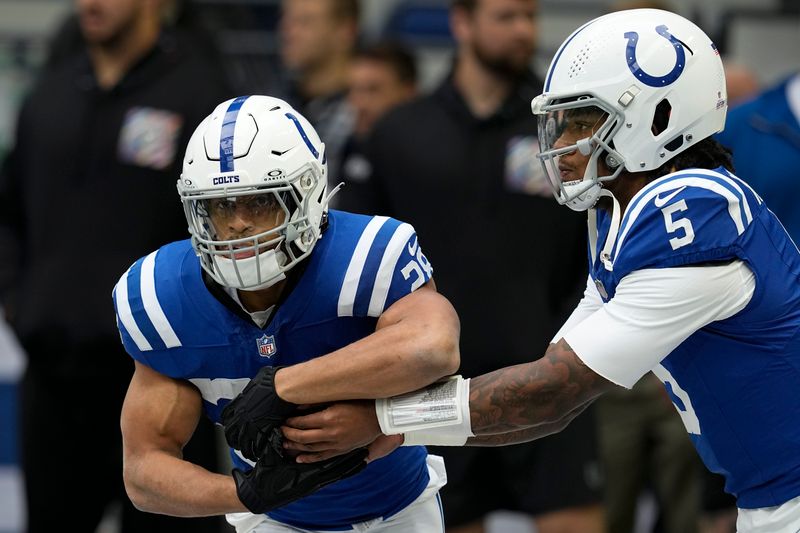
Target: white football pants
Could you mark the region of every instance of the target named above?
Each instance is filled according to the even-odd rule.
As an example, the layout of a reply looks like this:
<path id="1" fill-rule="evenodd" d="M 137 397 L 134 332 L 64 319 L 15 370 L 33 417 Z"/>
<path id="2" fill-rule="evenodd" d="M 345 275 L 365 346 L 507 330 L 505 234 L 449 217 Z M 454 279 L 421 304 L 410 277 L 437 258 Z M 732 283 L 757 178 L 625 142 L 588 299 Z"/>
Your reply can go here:
<path id="1" fill-rule="evenodd" d="M 796 497 L 779 506 L 756 509 L 738 509 L 737 533 L 800 533 L 800 497 Z"/>
<path id="2" fill-rule="evenodd" d="M 438 490 L 446 484 L 447 478 L 443 458 L 428 454 L 427 463 L 430 480 L 427 486 L 420 496 L 405 508 L 387 519 L 378 518 L 365 522 L 353 524 L 351 531 L 362 533 L 421 533 L 444 533 L 443 512 Z M 324 530 L 307 530 L 294 527 L 275 521 L 264 515 L 255 515 L 251 513 L 234 513 L 226 515 L 227 521 L 236 528 L 236 533 L 325 533 Z"/>

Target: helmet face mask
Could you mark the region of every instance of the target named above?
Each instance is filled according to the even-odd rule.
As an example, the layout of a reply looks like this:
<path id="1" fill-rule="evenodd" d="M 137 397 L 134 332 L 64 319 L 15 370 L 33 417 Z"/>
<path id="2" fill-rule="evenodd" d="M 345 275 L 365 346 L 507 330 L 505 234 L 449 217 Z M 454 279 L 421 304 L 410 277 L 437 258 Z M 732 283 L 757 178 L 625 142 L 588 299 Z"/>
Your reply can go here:
<path id="1" fill-rule="evenodd" d="M 286 272 L 308 256 L 321 235 L 321 228 L 327 212 L 325 148 L 311 125 L 284 101 L 264 96 L 252 96 L 224 102 L 199 126 L 189 143 L 178 188 L 195 250 L 205 271 L 217 282 L 226 287 L 247 290 L 264 289 L 285 278 Z"/>
<path id="2" fill-rule="evenodd" d="M 536 156 L 540 161 L 557 200 L 575 210 L 585 210 L 595 203 L 601 187 L 600 183 L 616 178 L 623 168 L 621 156 L 614 150 L 610 140 L 620 127 L 622 118 L 619 112 L 590 95 L 582 95 L 578 97 L 562 98 L 551 102 L 541 96 L 533 103 L 538 119 L 540 153 Z M 576 152 L 585 157 L 585 168 L 580 178 L 565 181 L 562 177 L 560 160 Z"/>
<path id="3" fill-rule="evenodd" d="M 621 172 L 646 172 L 656 169 L 684 150 L 723 129 L 727 105 L 724 74 L 718 52 L 709 38 L 694 24 L 674 13 L 651 9 L 637 9 L 608 14 L 586 23 L 565 40 L 557 52 L 548 70 L 544 93 L 533 100 L 532 110 L 539 120 L 540 159 L 557 200 L 576 210 L 584 210 L 593 206 L 600 194 L 602 183 L 617 178 Z M 592 128 L 591 134 L 567 144 L 558 137 L 568 123 L 581 112 L 599 112 L 605 113 L 605 121 Z M 582 179 L 562 182 L 558 158 L 577 151 L 589 158 Z"/>

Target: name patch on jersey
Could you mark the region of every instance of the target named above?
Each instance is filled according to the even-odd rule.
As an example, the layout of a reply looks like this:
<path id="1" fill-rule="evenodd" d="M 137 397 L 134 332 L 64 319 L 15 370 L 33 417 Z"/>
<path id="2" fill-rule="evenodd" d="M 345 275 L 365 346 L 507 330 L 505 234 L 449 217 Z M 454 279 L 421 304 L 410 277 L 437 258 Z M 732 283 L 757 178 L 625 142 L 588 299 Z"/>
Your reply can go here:
<path id="1" fill-rule="evenodd" d="M 262 357 L 266 357 L 269 358 L 276 353 L 277 350 L 275 341 L 273 336 L 264 334 L 262 337 L 256 339 L 256 341 L 259 353 Z"/>

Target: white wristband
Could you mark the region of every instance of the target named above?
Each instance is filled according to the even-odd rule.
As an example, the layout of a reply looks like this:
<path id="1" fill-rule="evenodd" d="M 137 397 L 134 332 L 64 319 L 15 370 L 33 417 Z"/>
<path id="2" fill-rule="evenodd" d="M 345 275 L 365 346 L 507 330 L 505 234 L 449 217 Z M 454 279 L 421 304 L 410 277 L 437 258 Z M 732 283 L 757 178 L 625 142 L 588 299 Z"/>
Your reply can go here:
<path id="1" fill-rule="evenodd" d="M 405 437 L 404 446 L 423 445 L 440 445 L 459 446 L 464 444 L 468 437 L 472 436 L 469 408 L 469 379 L 464 380 L 461 376 L 452 376 L 420 390 L 387 399 L 376 400 L 376 413 L 382 432 L 388 435 L 404 433 Z"/>

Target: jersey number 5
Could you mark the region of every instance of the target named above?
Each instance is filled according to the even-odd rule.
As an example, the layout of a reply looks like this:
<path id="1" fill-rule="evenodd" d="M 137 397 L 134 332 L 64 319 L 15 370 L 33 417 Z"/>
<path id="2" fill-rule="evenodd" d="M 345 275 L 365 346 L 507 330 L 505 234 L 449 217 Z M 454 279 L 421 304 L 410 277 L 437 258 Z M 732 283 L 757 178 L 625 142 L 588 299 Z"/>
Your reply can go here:
<path id="1" fill-rule="evenodd" d="M 685 234 L 681 237 L 676 237 L 668 240 L 673 250 L 689 244 L 694 241 L 695 235 L 691 221 L 687 218 L 678 218 L 677 220 L 673 218 L 677 212 L 684 211 L 688 208 L 685 200 L 680 200 L 661 209 L 665 222 L 666 228 L 668 233 L 674 233 L 682 229 Z"/>

